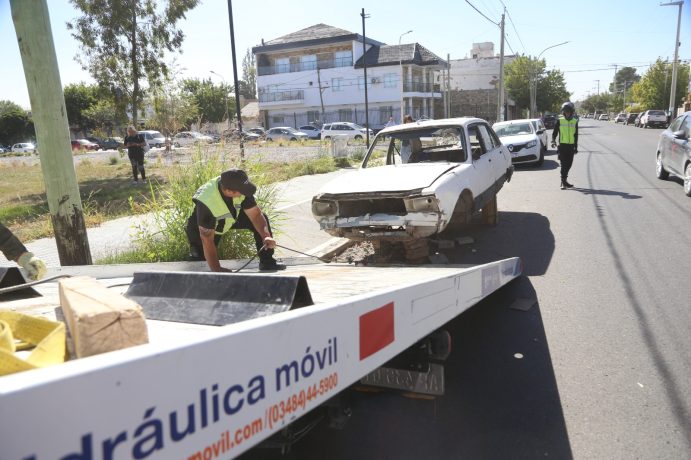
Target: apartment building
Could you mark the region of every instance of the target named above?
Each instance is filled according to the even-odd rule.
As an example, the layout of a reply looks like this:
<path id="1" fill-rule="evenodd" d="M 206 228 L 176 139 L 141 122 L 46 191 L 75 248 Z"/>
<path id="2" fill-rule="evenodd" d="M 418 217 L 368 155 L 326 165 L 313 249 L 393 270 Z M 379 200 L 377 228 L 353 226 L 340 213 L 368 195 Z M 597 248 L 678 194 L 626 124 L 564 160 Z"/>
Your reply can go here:
<path id="1" fill-rule="evenodd" d="M 401 113 L 410 114 L 415 118 L 434 118 L 434 101 L 443 97 L 438 82 L 440 69 L 446 67 L 446 62 L 418 43 L 395 45 L 388 45 L 367 37 L 363 54 L 363 37 L 358 34 L 324 24 L 318 24 L 263 43 L 252 49 L 257 67 L 257 82 L 260 116 L 266 127 L 283 126 L 298 126 L 310 123 L 316 124 L 343 121 L 365 124 L 365 85 L 367 89 L 369 125 L 375 128 L 386 123 L 391 116 L 400 123 Z M 367 66 L 367 82 L 364 76 L 364 66 Z"/>

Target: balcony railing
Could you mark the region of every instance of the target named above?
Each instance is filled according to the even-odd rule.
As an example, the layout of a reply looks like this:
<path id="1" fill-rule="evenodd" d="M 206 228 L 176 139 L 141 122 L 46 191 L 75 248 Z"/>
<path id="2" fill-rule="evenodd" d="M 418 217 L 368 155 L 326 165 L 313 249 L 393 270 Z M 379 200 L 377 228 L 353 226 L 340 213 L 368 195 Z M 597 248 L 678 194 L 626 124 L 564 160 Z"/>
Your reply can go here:
<path id="1" fill-rule="evenodd" d="M 353 63 L 352 58 L 340 58 L 336 59 L 315 61 L 283 64 L 267 66 L 259 66 L 258 68 L 259 76 L 271 75 L 285 73 L 305 71 L 316 70 L 317 68 L 322 69 L 341 67 L 352 67 Z"/>
<path id="2" fill-rule="evenodd" d="M 435 84 L 418 82 L 404 82 L 404 92 L 410 92 L 429 93 L 433 92 L 437 93 L 441 92 L 439 84 Z"/>
<path id="3" fill-rule="evenodd" d="M 276 102 L 297 101 L 304 100 L 304 90 L 295 90 L 293 91 L 283 91 L 279 92 L 259 93 L 259 102 L 263 102 L 265 103 L 272 102 Z"/>

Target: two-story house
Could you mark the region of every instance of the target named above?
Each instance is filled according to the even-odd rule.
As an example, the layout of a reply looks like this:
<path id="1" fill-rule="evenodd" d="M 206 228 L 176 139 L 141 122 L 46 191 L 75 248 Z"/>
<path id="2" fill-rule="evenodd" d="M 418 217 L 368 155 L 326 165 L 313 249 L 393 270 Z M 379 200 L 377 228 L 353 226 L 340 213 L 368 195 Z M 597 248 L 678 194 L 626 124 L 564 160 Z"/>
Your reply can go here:
<path id="1" fill-rule="evenodd" d="M 446 67 L 446 62 L 419 44 L 388 45 L 369 38 L 364 39 L 366 51 L 363 56 L 363 36 L 324 24 L 318 24 L 263 43 L 252 49 L 257 67 L 257 89 L 261 116 L 266 127 L 283 126 L 298 126 L 310 123 L 316 124 L 343 121 L 365 124 L 365 82 L 367 86 L 368 114 L 370 126 L 377 127 L 386 123 L 391 116 L 399 123 L 402 114 L 411 114 L 413 118 L 434 117 L 434 100 L 443 98 L 437 80 L 440 69 Z M 367 68 L 367 83 L 364 77 L 365 64 Z"/>

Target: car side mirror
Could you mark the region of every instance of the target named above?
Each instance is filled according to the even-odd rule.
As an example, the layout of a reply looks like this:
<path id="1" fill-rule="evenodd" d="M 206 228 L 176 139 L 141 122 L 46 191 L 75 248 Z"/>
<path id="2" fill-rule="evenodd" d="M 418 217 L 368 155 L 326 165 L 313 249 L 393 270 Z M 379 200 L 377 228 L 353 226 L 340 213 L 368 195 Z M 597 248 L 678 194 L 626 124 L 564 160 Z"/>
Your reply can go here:
<path id="1" fill-rule="evenodd" d="M 539 129 L 538 131 L 537 129 L 537 134 L 542 134 L 546 131 L 543 129 Z"/>
<path id="2" fill-rule="evenodd" d="M 675 139 L 686 140 L 687 138 L 686 134 L 684 130 L 674 131 L 673 135 Z"/>

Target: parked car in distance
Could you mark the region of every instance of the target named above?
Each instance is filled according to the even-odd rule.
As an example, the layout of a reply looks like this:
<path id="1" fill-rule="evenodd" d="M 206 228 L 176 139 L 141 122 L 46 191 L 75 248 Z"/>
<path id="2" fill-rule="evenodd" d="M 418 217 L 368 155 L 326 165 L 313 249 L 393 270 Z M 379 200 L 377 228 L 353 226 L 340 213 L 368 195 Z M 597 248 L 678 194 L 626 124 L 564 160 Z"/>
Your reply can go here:
<path id="1" fill-rule="evenodd" d="M 260 127 L 254 127 L 252 128 L 247 129 L 248 134 L 249 133 L 253 133 L 258 135 L 262 138 L 266 138 L 266 131 L 264 128 Z"/>
<path id="2" fill-rule="evenodd" d="M 639 127 L 647 128 L 650 127 L 658 127 L 667 128 L 667 118 L 666 113 L 662 110 L 646 110 L 641 116 L 639 123 Z"/>
<path id="3" fill-rule="evenodd" d="M 305 125 L 298 127 L 298 130 L 307 134 L 310 139 L 321 139 L 321 129 L 312 125 Z"/>
<path id="4" fill-rule="evenodd" d="M 101 148 L 99 144 L 91 141 L 87 139 L 78 139 L 73 141 L 72 142 L 72 149 L 80 150 L 97 151 Z"/>
<path id="5" fill-rule="evenodd" d="M 224 131 L 222 136 L 227 142 L 238 141 L 241 137 L 243 141 L 259 141 L 262 137 L 258 134 L 254 132 L 244 131 L 241 132 L 237 129 L 230 129 Z"/>
<path id="6" fill-rule="evenodd" d="M 607 114 L 601 114 L 600 116 L 599 114 L 598 120 L 605 121 L 609 121 L 609 115 Z"/>
<path id="7" fill-rule="evenodd" d="M 691 145 L 688 143 L 691 138 L 691 111 L 683 114 L 675 119 L 666 130 L 661 133 L 658 144 L 656 155 L 656 175 L 658 179 L 665 180 L 671 175 L 682 178 L 684 193 L 691 198 Z"/>
<path id="8" fill-rule="evenodd" d="M 532 119 L 528 120 L 532 123 L 534 129 L 540 140 L 542 144 L 541 149 L 546 153 L 549 143 L 549 136 L 542 120 L 538 118 L 536 119 Z"/>
<path id="9" fill-rule="evenodd" d="M 175 147 L 185 147 L 193 145 L 202 144 L 208 144 L 213 142 L 213 138 L 210 136 L 201 134 L 201 133 L 193 131 L 185 131 L 175 134 L 172 139 L 172 142 Z"/>
<path id="10" fill-rule="evenodd" d="M 107 150 L 111 150 L 120 149 L 124 147 L 124 143 L 123 138 L 119 137 L 109 137 L 103 140 L 102 140 L 100 144 L 102 149 Z"/>
<path id="11" fill-rule="evenodd" d="M 473 213 L 482 209 L 492 201 L 513 172 L 510 155 L 486 121 L 476 118 L 465 117 L 396 125 L 383 129 L 374 139 L 358 170 L 343 175 L 324 185 L 312 199 L 312 213 L 322 229 L 333 236 L 344 237 L 355 240 L 369 240 L 409 241 L 428 237 L 446 230 L 453 231 L 468 223 Z"/>
<path id="12" fill-rule="evenodd" d="M 36 152 L 36 145 L 33 143 L 17 143 L 12 146 L 12 152 L 21 153 L 32 153 L 32 154 Z"/>
<path id="13" fill-rule="evenodd" d="M 268 141 L 289 140 L 287 141 L 308 140 L 308 135 L 291 127 L 276 127 L 269 129 L 266 133 L 267 142 Z"/>
<path id="14" fill-rule="evenodd" d="M 635 122 L 639 114 L 640 113 L 629 113 L 627 116 L 626 120 L 624 121 L 624 125 L 636 124 L 635 123 Z"/>
<path id="15" fill-rule="evenodd" d="M 627 113 L 625 112 L 621 112 L 616 115 L 614 122 L 617 123 L 623 123 L 626 121 L 627 117 Z"/>
<path id="16" fill-rule="evenodd" d="M 152 130 L 143 130 L 137 132 L 144 137 L 144 139 L 150 149 L 154 147 L 158 148 L 166 146 L 166 140 L 164 136 L 158 131 Z"/>
<path id="17" fill-rule="evenodd" d="M 549 114 L 542 117 L 543 123 L 547 129 L 553 129 L 556 123 L 557 118 L 555 115 Z"/>
<path id="18" fill-rule="evenodd" d="M 330 123 L 322 125 L 321 135 L 322 139 L 327 140 L 337 135 L 345 136 L 349 140 L 361 140 L 365 138 L 367 134 L 366 128 L 354 123 L 346 122 L 337 122 L 335 123 Z M 374 137 L 374 133 L 370 128 L 369 133 L 370 137 Z"/>
<path id="19" fill-rule="evenodd" d="M 634 126 L 636 127 L 640 127 L 640 120 L 643 114 L 643 112 L 642 112 L 637 115 L 635 120 L 634 122 Z"/>
<path id="20" fill-rule="evenodd" d="M 512 163 L 535 163 L 539 166 L 543 164 L 546 148 L 543 149 L 539 136 L 533 126 L 530 120 L 524 119 L 495 123 L 492 127 L 504 146 L 506 146 L 510 153 Z"/>

